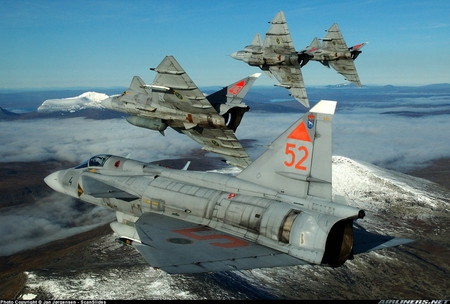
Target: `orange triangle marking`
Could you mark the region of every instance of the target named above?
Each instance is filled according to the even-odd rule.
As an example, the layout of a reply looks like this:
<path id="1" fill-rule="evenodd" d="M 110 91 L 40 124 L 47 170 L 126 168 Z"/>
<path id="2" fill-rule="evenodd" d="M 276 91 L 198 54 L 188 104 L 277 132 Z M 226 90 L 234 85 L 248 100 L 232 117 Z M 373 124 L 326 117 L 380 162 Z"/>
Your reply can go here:
<path id="1" fill-rule="evenodd" d="M 302 121 L 288 136 L 288 138 L 293 139 L 311 142 L 311 139 L 305 125 L 304 121 Z"/>

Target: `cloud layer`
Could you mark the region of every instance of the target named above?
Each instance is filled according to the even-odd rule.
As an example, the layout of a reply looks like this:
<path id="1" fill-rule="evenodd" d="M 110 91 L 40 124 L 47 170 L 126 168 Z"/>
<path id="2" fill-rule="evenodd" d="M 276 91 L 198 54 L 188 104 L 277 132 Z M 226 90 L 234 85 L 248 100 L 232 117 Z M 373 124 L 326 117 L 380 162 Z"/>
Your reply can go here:
<path id="1" fill-rule="evenodd" d="M 21 161 L 42 161 L 51 159 L 81 162 L 96 154 L 107 153 L 123 156 L 127 156 L 144 161 L 151 161 L 166 158 L 173 158 L 180 155 L 186 155 L 189 151 L 201 147 L 196 143 L 170 129 L 166 130 L 166 137 L 157 132 L 140 128 L 128 124 L 125 119 L 95 120 L 80 118 L 71 118 L 69 119 L 47 119 L 5 122 L 0 122 L 0 127 L 2 131 L 0 135 L 0 142 L 4 143 L 0 148 L 0 157 L 2 162 Z"/>
<path id="2" fill-rule="evenodd" d="M 448 111 L 449 106 L 433 98 L 410 98 L 386 104 L 380 103 L 363 103 L 364 106 L 338 107 L 333 122 L 333 155 L 339 155 L 364 161 L 387 168 L 405 172 L 427 164 L 433 159 L 450 156 L 450 141 L 447 140 L 450 127 L 450 115 L 436 115 L 441 111 Z M 0 143 L 0 162 L 23 161 L 43 161 L 51 159 L 81 162 L 96 154 L 109 153 L 132 158 L 147 162 L 168 158 L 186 157 L 191 152 L 202 147 L 187 137 L 168 128 L 164 137 L 158 132 L 132 126 L 123 119 L 95 120 L 79 118 L 51 119 L 7 121 L 0 122 Z M 265 147 L 300 117 L 303 113 L 259 113 L 250 111 L 245 116 L 235 135 L 241 140 L 252 140 L 252 146 L 247 148 L 249 154 L 254 159 L 264 151 Z M 420 110 L 423 115 L 415 116 L 380 114 L 387 112 L 406 112 Z"/>
<path id="3" fill-rule="evenodd" d="M 338 106 L 333 122 L 333 154 L 367 162 L 390 169 L 405 172 L 425 166 L 434 159 L 450 156 L 450 142 L 448 138 L 450 127 L 450 115 L 439 115 L 439 109 L 448 111 L 449 106 L 433 99 L 418 99 L 400 100 L 389 104 L 373 103 L 343 107 Z M 0 121 L 0 161 L 5 162 L 19 161 L 26 162 L 53 160 L 81 162 L 96 154 L 109 153 L 148 162 L 170 158 L 186 157 L 201 146 L 189 138 L 170 129 L 166 129 L 166 137 L 157 132 L 132 126 L 123 119 L 113 119 L 100 121 L 80 118 L 68 119 L 47 119 L 5 122 Z M 115 219 L 112 211 L 75 200 L 60 194 L 56 193 L 48 197 L 43 198 L 34 205 L 23 205 L 12 208 L 2 209 L 0 217 L 0 256 L 7 255 L 88 230 Z M 253 159 L 260 155 L 271 142 L 300 117 L 302 113 L 283 114 L 250 112 L 245 116 L 236 134 L 240 140 L 252 140 L 248 152 Z M 420 111 L 426 114 L 414 117 L 408 116 L 380 114 L 389 111 Z"/>
<path id="4" fill-rule="evenodd" d="M 111 210 L 98 206 L 87 204 L 56 192 L 48 197 L 44 197 L 34 204 L 30 205 L 22 205 L 18 207 L 4 208 L 0 214 L 0 256 L 6 256 L 56 240 L 84 232 L 112 221 L 115 217 L 115 213 Z"/>

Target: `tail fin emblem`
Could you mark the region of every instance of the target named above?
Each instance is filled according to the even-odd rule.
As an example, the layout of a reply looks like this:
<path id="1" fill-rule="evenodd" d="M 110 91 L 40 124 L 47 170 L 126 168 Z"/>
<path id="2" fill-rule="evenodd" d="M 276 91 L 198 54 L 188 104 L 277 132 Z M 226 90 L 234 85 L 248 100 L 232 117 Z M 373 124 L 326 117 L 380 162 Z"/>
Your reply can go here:
<path id="1" fill-rule="evenodd" d="M 237 95 L 242 89 L 245 85 L 245 81 L 243 80 L 237 83 L 231 88 L 229 89 L 229 93 L 233 95 Z"/>
<path id="2" fill-rule="evenodd" d="M 307 126 L 308 124 L 308 129 L 312 129 L 314 125 L 314 121 L 315 117 L 313 114 L 309 114 L 311 115 L 308 115 L 308 121 Z"/>
<path id="3" fill-rule="evenodd" d="M 289 139 L 292 139 L 304 141 L 311 142 L 311 139 L 305 125 L 304 121 L 302 121 L 288 136 Z M 309 126 L 309 122 L 308 120 L 308 124 Z"/>

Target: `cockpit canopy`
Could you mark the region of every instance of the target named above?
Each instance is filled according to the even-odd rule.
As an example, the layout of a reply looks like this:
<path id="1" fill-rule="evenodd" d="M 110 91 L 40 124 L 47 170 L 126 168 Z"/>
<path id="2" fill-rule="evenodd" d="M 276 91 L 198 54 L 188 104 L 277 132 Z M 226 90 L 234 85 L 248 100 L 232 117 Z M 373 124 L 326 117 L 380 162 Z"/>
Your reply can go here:
<path id="1" fill-rule="evenodd" d="M 108 159 L 112 156 L 108 154 L 100 154 L 94 156 L 75 167 L 77 169 L 89 167 L 89 168 L 94 167 L 103 167 L 107 159 Z"/>

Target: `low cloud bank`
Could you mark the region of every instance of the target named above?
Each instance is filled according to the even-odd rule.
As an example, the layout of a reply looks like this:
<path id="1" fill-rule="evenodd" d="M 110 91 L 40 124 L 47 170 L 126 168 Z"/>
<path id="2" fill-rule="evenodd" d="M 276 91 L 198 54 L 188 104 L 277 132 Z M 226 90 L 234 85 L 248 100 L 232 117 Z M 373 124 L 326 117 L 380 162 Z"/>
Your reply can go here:
<path id="1" fill-rule="evenodd" d="M 30 205 L 24 205 L 1 209 L 0 218 L 0 256 L 7 256 L 25 250 L 36 247 L 55 240 L 61 239 L 87 231 L 110 222 L 116 217 L 113 211 L 106 208 L 85 203 L 61 194 L 55 193 L 41 199 L 37 203 Z"/>
<path id="2" fill-rule="evenodd" d="M 81 162 L 96 154 L 109 153 L 148 162 L 162 159 L 184 157 L 202 146 L 184 135 L 167 128 L 165 136 L 153 131 L 132 126 L 123 119 L 113 119 L 100 121 L 80 118 L 46 119 L 24 121 L 0 122 L 1 133 L 0 158 L 2 162 L 21 161 L 25 162 L 42 161 L 53 159 L 62 161 Z M 346 108 L 336 111 L 333 123 L 333 154 L 367 162 L 386 168 L 404 172 L 422 167 L 437 158 L 450 157 L 450 142 L 447 137 L 450 127 L 450 115 L 428 115 L 416 117 L 380 114 L 388 109 L 375 103 L 371 106 Z M 54 193 L 33 205 L 2 209 L 0 217 L 0 256 L 10 254 L 95 228 L 114 219 L 114 211 L 81 202 L 58 193 Z M 245 116 L 236 134 L 240 140 L 250 140 L 251 145 L 247 150 L 250 156 L 254 159 L 262 153 L 271 142 L 300 117 L 303 113 L 285 114 L 248 112 Z M 401 103 L 389 105 L 389 109 L 417 110 L 418 104 L 417 99 L 409 108 Z"/>

